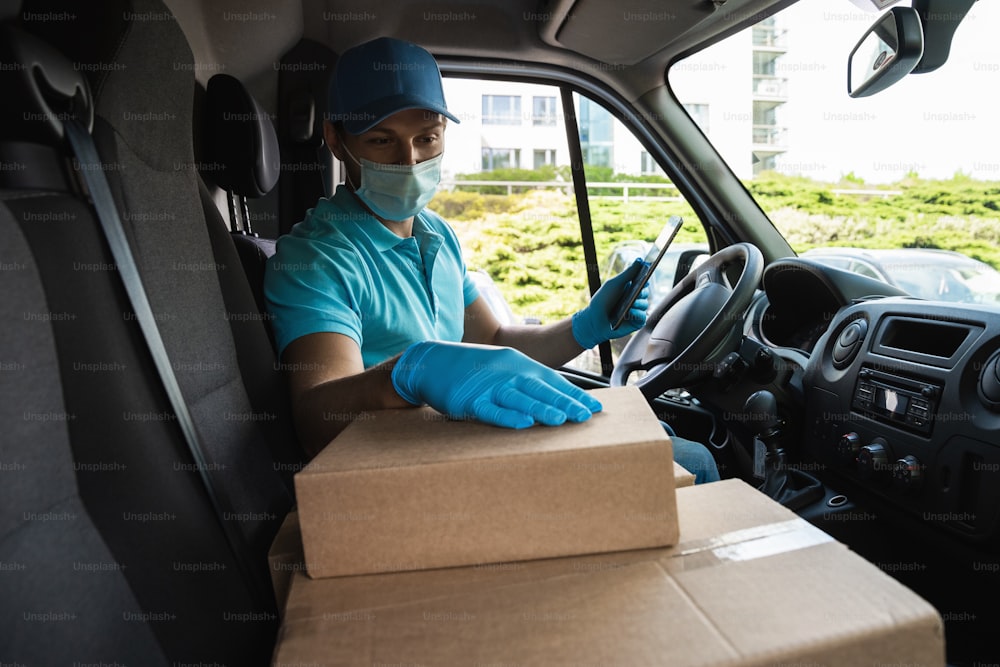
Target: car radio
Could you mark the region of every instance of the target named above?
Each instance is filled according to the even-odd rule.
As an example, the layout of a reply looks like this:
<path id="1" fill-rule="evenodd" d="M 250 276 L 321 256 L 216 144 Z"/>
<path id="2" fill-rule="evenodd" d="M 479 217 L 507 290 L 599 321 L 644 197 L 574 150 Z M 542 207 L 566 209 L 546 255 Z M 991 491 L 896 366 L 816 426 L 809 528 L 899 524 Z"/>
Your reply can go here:
<path id="1" fill-rule="evenodd" d="M 927 382 L 923 382 L 901 377 L 871 368 L 865 367 L 859 373 L 851 404 L 853 409 L 882 421 L 924 434 L 930 433 L 938 399 L 941 393 L 941 387 Z"/>

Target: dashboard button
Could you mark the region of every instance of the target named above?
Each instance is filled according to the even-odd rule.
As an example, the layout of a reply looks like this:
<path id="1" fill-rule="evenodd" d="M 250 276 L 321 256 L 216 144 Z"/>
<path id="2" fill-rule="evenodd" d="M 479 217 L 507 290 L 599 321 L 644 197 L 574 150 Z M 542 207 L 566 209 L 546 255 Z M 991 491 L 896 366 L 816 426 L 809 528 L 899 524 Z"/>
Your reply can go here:
<path id="1" fill-rule="evenodd" d="M 855 464 L 858 452 L 860 448 L 860 436 L 855 432 L 849 432 L 841 436 L 836 446 L 837 454 L 842 461 L 849 464 Z"/>
<path id="2" fill-rule="evenodd" d="M 860 473 L 866 478 L 873 479 L 881 476 L 889 471 L 889 451 L 887 445 L 883 439 L 879 438 L 874 441 L 860 448 L 858 452 L 857 460 Z"/>
<path id="3" fill-rule="evenodd" d="M 874 385 L 863 382 L 857 386 L 855 397 L 855 401 L 863 405 L 869 405 L 873 402 L 875 395 L 875 389 Z"/>
<path id="4" fill-rule="evenodd" d="M 918 487 L 923 479 L 923 466 L 916 457 L 910 455 L 906 455 L 895 462 L 893 469 L 893 481 L 896 486 L 902 489 L 910 489 Z"/>

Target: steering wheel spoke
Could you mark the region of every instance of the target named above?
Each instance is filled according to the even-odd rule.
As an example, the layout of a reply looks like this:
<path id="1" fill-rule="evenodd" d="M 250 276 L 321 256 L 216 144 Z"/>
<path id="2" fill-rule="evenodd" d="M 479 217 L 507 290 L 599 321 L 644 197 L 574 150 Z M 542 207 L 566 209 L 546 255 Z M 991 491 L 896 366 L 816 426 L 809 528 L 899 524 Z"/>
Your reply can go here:
<path id="1" fill-rule="evenodd" d="M 710 265 L 706 262 L 697 269 L 694 288 L 699 288 L 709 284 L 728 285 L 728 281 L 725 278 L 725 274 L 721 265 L 714 264 Z"/>

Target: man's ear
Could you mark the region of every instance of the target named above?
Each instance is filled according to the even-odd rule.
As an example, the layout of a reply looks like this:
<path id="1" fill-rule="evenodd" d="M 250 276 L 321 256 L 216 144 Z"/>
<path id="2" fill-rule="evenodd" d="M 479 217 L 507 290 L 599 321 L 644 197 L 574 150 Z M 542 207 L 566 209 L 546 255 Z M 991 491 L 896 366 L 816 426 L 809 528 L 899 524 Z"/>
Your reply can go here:
<path id="1" fill-rule="evenodd" d="M 336 158 L 342 161 L 346 158 L 342 155 L 341 139 L 332 122 L 328 120 L 323 120 L 323 127 L 324 140 L 327 146 Z"/>

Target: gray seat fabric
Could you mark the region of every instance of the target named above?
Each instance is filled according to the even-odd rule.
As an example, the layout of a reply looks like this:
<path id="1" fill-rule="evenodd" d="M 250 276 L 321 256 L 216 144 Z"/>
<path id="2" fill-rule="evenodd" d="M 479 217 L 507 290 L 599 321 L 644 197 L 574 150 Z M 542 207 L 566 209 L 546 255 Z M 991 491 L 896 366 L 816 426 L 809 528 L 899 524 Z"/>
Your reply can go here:
<path id="1" fill-rule="evenodd" d="M 74 471 L 83 504 L 123 573 L 142 611 L 150 614 L 149 626 L 171 662 L 215 661 L 224 664 L 265 664 L 278 619 L 272 601 L 256 599 L 244 581 L 207 496 L 159 380 L 92 212 L 78 199 L 35 197 L 7 201 L 31 250 L 45 292 L 58 355 L 58 376 L 63 389 Z M 239 521 L 245 511 L 261 523 L 278 520 L 284 510 L 272 506 L 266 496 L 249 509 L 240 509 L 229 519 Z M 266 536 L 249 546 L 253 561 L 266 569 Z M 207 465 L 220 474 L 232 469 L 229 460 L 219 458 L 217 450 Z M 253 622 L 226 621 L 253 617 Z M 262 455 L 249 449 L 245 456 Z"/>
<path id="2" fill-rule="evenodd" d="M 95 138 L 176 375 L 206 446 L 211 476 L 231 511 L 221 518 L 214 513 L 155 372 L 92 211 L 81 198 L 25 196 L 7 203 L 25 238 L 50 310 L 67 315 L 51 321 L 66 412 L 74 417 L 64 422 L 72 450 L 74 471 L 82 503 L 144 616 L 143 625 L 172 663 L 267 664 L 278 622 L 273 599 L 256 597 L 241 577 L 219 521 L 235 522 L 244 535 L 251 560 L 267 580 L 266 552 L 279 524 L 293 503 L 289 477 L 303 462 L 287 416 L 280 375 L 239 260 L 223 226 L 206 224 L 192 150 L 192 100 L 195 90 L 191 53 L 177 24 L 170 20 L 144 21 L 145 16 L 169 17 L 167 8 L 155 0 L 90 3 L 26 3 L 21 26 L 58 48 L 87 73 L 96 101 Z M 73 13 L 73 23 L 26 20 L 60 11 Z M 123 641 L 117 661 L 124 664 L 157 664 L 134 658 Z M 78 577 L 66 595 L 86 594 L 86 578 Z M 63 486 L 61 477 L 46 477 L 38 484 Z M 103 625 L 101 630 L 114 642 L 114 628 Z M 3 602 L 5 615 L 18 606 Z M 18 580 L 33 591 L 37 582 Z"/>
<path id="3" fill-rule="evenodd" d="M 0 567 L 0 654 L 5 664 L 125 664 L 168 665 L 124 574 L 123 564 L 116 560 L 96 529 L 78 493 L 67 425 L 76 416 L 67 410 L 61 390 L 59 365 L 51 322 L 59 314 L 49 308 L 33 256 L 12 211 L 0 203 L 0 235 L 4 240 L 4 270 L 0 271 L 0 322 L 0 421 L 6 430 L 0 441 Z"/>
<path id="4" fill-rule="evenodd" d="M 100 26 L 98 47 L 85 29 L 59 40 L 59 47 L 76 61 L 96 64 L 88 69 L 95 98 L 96 117 L 94 135 L 126 226 L 150 300 L 179 382 L 213 460 L 220 462 L 216 477 L 224 488 L 250 543 L 264 550 L 277 523 L 268 516 L 288 509 L 291 497 L 272 466 L 272 447 L 278 460 L 295 459 L 294 439 L 268 440 L 260 427 L 276 420 L 272 413 L 255 413 L 247 395 L 230 324 L 232 317 L 220 288 L 219 273 L 238 270 L 235 264 L 220 262 L 213 250 L 200 199 L 192 142 L 194 71 L 190 50 L 178 25 L 170 20 L 147 21 L 141 17 L 170 15 L 166 7 L 154 0 L 138 0 L 134 2 L 102 3 L 75 8 L 78 23 Z M 110 57 L 104 50 L 107 43 L 119 45 Z M 37 26 L 45 37 L 48 23 Z M 139 17 L 123 24 L 122 17 Z"/>

